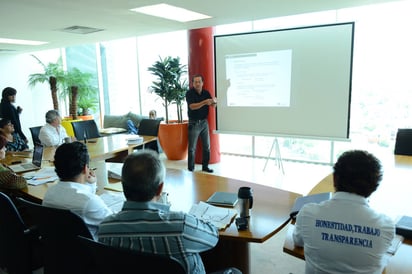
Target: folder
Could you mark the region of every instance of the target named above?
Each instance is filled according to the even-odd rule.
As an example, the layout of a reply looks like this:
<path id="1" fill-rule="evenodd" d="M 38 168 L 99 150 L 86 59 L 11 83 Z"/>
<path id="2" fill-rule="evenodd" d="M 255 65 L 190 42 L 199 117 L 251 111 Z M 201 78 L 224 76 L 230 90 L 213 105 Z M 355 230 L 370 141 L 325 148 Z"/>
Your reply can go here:
<path id="1" fill-rule="evenodd" d="M 206 202 L 210 204 L 216 205 L 220 206 L 233 207 L 235 206 L 238 200 L 238 198 L 237 193 L 223 192 L 215 192 L 213 195 L 208 198 Z"/>
<path id="2" fill-rule="evenodd" d="M 396 224 L 396 234 L 400 235 L 408 239 L 412 239 L 412 217 L 408 216 L 402 216 L 398 222 Z"/>

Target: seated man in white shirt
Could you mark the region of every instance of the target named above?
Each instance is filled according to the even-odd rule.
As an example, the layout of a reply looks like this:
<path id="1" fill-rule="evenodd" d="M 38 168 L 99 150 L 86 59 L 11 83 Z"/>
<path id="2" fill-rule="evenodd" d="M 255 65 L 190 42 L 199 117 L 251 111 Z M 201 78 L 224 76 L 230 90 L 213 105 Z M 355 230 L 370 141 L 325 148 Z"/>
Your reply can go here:
<path id="1" fill-rule="evenodd" d="M 59 178 L 59 182 L 55 185 L 49 187 L 43 200 L 42 204 L 46 206 L 58 208 L 68 209 L 82 217 L 89 229 L 92 235 L 96 238 L 98 226 L 103 219 L 114 213 L 112 209 L 107 206 L 101 197 L 96 194 L 96 177 L 93 171 L 89 167 L 89 156 L 87 148 L 85 144 L 78 142 L 61 144 L 56 150 L 54 158 L 54 163 L 56 172 Z"/>
<path id="2" fill-rule="evenodd" d="M 319 204 L 311 203 L 305 205 L 299 212 L 296 219 L 296 226 L 293 236 L 295 244 L 299 246 L 304 246 L 304 252 L 306 263 L 306 273 L 377 273 L 381 274 L 388 260 L 387 252 L 395 235 L 395 227 L 393 221 L 388 217 L 375 211 L 369 207 L 368 198 L 377 188 L 382 178 L 382 168 L 379 160 L 368 152 L 360 150 L 354 150 L 343 153 L 333 167 L 333 179 L 336 192 L 331 199 Z"/>
<path id="3" fill-rule="evenodd" d="M 48 110 L 45 116 L 46 123 L 40 130 L 39 134 L 39 138 L 43 146 L 57 146 L 63 143 L 65 138 L 68 137 L 67 133 L 65 129 L 61 124 L 61 117 L 58 111 L 54 110 Z"/>

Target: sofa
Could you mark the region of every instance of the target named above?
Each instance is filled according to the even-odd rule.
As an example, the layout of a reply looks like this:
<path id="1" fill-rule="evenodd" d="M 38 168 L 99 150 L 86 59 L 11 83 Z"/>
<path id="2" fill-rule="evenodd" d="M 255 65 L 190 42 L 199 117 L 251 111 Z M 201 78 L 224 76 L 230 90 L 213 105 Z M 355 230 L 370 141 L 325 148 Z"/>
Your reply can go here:
<path id="1" fill-rule="evenodd" d="M 122 115 L 104 115 L 103 122 L 103 128 L 122 128 L 126 130 L 128 129 L 127 122 L 130 119 L 138 129 L 141 120 L 145 119 L 149 119 L 149 117 L 144 115 L 134 114 L 136 113 L 129 112 L 129 113 Z"/>
<path id="2" fill-rule="evenodd" d="M 144 119 L 149 119 L 149 116 L 136 114 L 131 112 L 128 113 L 123 115 L 104 115 L 103 120 L 103 128 L 105 129 L 123 129 L 126 131 L 116 131 L 119 132 L 127 132 L 128 130 L 127 122 L 129 119 L 133 122 L 137 129 L 138 127 L 139 129 L 140 122 Z M 158 117 L 157 120 L 159 120 L 163 121 L 165 119 L 162 117 Z M 115 130 L 113 131 L 114 134 Z"/>

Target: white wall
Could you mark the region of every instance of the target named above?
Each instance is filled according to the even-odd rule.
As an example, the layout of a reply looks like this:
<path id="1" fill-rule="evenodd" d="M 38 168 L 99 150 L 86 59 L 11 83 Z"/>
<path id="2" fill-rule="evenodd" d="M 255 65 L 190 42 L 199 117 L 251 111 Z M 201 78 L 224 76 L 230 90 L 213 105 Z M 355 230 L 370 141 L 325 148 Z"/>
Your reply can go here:
<path id="1" fill-rule="evenodd" d="M 23 110 L 20 116 L 21 123 L 23 131 L 28 139 L 30 140 L 30 147 L 32 147 L 30 128 L 31 127 L 45 124 L 45 113 L 49 110 L 53 108 L 50 89 L 48 83 L 38 85 L 32 89 L 28 86 L 27 82 L 30 74 L 35 73 L 43 73 L 43 69 L 37 61 L 29 54 L 0 54 L 0 91 L 9 86 L 17 89 L 16 106 L 21 106 Z M 43 63 L 56 62 L 61 50 L 52 50 L 32 53 L 37 56 Z"/>

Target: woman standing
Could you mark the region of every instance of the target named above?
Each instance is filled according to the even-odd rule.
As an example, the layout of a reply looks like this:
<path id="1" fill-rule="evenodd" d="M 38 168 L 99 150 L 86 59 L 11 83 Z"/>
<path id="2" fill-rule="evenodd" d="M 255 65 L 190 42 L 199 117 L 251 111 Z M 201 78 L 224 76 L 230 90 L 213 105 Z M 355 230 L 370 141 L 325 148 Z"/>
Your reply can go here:
<path id="1" fill-rule="evenodd" d="M 15 130 L 14 126 L 9 119 L 1 119 L 0 122 L 0 133 L 4 136 L 7 141 L 6 147 L 8 151 L 23 151 L 28 149 L 29 148 L 27 144 Z"/>
<path id="2" fill-rule="evenodd" d="M 19 116 L 22 111 L 22 109 L 19 105 L 17 108 L 13 105 L 15 103 L 16 99 L 16 93 L 17 93 L 16 89 L 15 89 L 11 87 L 6 87 L 2 92 L 2 98 L 0 104 L 0 116 L 4 119 L 9 119 L 14 126 L 16 131 L 25 142 L 26 143 L 28 143 L 28 140 L 22 131 Z"/>

